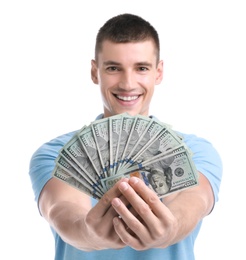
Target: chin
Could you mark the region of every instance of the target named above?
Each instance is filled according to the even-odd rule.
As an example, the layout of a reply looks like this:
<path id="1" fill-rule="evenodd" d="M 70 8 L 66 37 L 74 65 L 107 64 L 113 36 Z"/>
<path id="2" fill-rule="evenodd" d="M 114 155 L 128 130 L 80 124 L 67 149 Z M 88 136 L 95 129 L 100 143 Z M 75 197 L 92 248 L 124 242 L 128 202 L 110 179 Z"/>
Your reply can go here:
<path id="1" fill-rule="evenodd" d="M 126 113 L 132 116 L 140 115 L 147 116 L 148 116 L 148 111 L 142 112 L 140 111 L 142 110 L 138 110 L 124 109 L 116 109 L 118 110 L 108 111 L 104 114 L 108 116 L 107 117 L 116 115 Z"/>

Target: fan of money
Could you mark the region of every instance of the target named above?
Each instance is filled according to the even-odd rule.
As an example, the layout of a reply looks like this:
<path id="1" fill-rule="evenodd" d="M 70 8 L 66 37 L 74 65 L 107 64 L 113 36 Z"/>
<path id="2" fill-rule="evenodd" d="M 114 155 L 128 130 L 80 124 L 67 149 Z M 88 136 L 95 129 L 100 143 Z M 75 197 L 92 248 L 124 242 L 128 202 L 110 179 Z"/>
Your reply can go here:
<path id="1" fill-rule="evenodd" d="M 118 181 L 122 178 L 136 176 L 143 180 L 148 187 L 154 191 L 160 198 L 177 191 L 191 187 L 198 184 L 198 174 L 192 159 L 192 153 L 182 140 L 182 137 L 172 130 L 170 125 L 161 122 L 155 118 L 147 117 L 141 115 L 133 116 L 126 113 L 94 121 L 87 126 L 82 127 L 64 146 L 59 152 L 53 172 L 53 176 L 61 180 L 94 198 L 98 199 Z"/>

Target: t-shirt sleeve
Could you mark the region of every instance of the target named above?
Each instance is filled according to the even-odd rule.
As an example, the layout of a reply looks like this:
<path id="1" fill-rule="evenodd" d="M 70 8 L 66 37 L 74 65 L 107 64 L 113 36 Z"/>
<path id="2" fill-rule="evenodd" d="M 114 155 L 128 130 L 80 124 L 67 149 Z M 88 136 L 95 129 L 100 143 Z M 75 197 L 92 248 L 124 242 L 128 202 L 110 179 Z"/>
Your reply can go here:
<path id="1" fill-rule="evenodd" d="M 222 161 L 220 155 L 211 143 L 205 139 L 198 137 L 194 135 L 183 135 L 184 137 L 184 141 L 191 150 L 193 154 L 192 158 L 196 167 L 197 170 L 206 176 L 210 183 L 213 190 L 215 201 L 216 203 L 218 200 L 218 196 L 221 182 L 223 169 L 222 165 Z"/>
<path id="2" fill-rule="evenodd" d="M 31 157 L 29 169 L 29 175 L 31 180 L 33 191 L 34 191 L 35 201 L 38 202 L 39 197 L 42 190 L 45 185 L 52 177 L 52 172 L 55 166 L 55 160 L 63 146 L 70 140 L 75 133 L 76 132 L 72 132 L 65 135 L 61 136 L 60 136 L 44 144 L 36 150 L 32 157 Z"/>

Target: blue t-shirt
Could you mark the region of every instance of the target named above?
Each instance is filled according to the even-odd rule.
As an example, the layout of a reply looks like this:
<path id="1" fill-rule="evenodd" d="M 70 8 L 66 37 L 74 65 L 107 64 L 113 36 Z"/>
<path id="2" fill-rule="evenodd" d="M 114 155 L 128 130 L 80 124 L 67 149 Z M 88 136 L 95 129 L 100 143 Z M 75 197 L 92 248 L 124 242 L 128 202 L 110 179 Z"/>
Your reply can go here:
<path id="1" fill-rule="evenodd" d="M 194 243 L 203 221 L 201 221 L 192 232 L 184 239 L 178 243 L 175 244 L 164 249 L 150 249 L 143 251 L 137 251 L 129 247 L 124 248 L 119 250 L 109 249 L 89 252 L 85 252 L 77 249 L 64 242 L 55 231 L 51 228 L 53 234 L 55 239 L 55 260 L 92 260 L 125 259 L 130 260 L 135 259 L 148 260 L 153 259 L 157 260 L 161 259 L 166 260 L 191 260 L 195 259 L 194 252 Z M 77 131 L 74 131 L 56 138 L 42 145 L 33 155 L 30 162 L 30 170 L 29 172 L 35 197 L 37 203 L 42 190 L 45 185 L 52 176 L 52 172 L 55 166 L 55 160 L 57 157 L 61 148 L 70 140 Z M 204 174 L 208 179 L 212 187 L 214 194 L 215 202 L 218 202 L 218 196 L 222 174 L 222 163 L 219 155 L 211 143 L 204 139 L 191 134 L 185 134 L 178 132 L 182 137 L 187 146 L 192 150 L 193 154 L 192 158 L 198 171 Z M 91 198 L 93 206 L 98 202 L 95 199 Z"/>

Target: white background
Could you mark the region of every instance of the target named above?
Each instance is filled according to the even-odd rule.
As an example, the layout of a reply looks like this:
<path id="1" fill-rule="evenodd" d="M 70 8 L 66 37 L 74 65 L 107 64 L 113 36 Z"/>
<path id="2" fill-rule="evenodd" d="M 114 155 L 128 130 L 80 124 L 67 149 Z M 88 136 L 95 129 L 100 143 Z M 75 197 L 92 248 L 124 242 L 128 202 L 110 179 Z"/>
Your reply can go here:
<path id="1" fill-rule="evenodd" d="M 197 260 L 238 259 L 246 259 L 244 250 L 245 238 L 245 173 L 245 102 L 246 42 L 245 38 L 246 10 L 242 1 L 211 0 L 203 1 L 144 1 L 133 0 L 117 1 L 46 1 L 20 1 L 2 0 L 0 4 L 0 86 L 1 154 L 0 223 L 1 241 L 0 259 L 22 259 L 49 260 L 53 259 L 53 239 L 47 223 L 40 217 L 35 202 L 28 173 L 29 161 L 32 154 L 41 144 L 61 134 L 78 129 L 94 119 L 102 110 L 98 85 L 93 85 L 90 79 L 90 61 L 94 54 L 94 45 L 96 34 L 100 26 L 110 17 L 120 13 L 129 12 L 143 16 L 155 26 L 159 33 L 161 41 L 161 55 L 165 63 L 165 76 L 162 84 L 157 86 L 151 112 L 164 122 L 172 125 L 174 129 L 188 133 L 194 133 L 210 140 L 222 156 L 224 167 L 224 173 L 219 200 L 212 214 L 206 218 L 195 247 Z"/>

